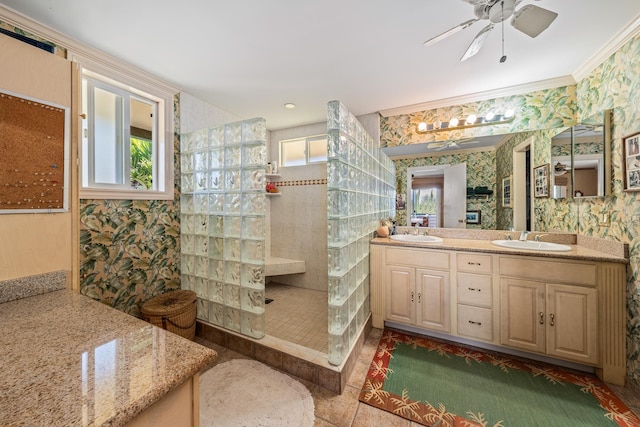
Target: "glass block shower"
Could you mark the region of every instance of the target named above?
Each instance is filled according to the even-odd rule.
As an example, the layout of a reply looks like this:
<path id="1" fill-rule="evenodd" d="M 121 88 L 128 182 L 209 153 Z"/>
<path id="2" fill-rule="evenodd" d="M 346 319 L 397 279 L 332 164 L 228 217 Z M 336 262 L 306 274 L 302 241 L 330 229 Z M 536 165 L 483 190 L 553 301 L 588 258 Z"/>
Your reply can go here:
<path id="1" fill-rule="evenodd" d="M 197 317 L 202 320 L 254 338 L 264 337 L 264 322 L 265 198 L 266 128 L 264 119 L 253 119 L 195 131 L 181 136 L 181 250 L 182 288 L 195 291 L 197 295 Z"/>
<path id="2" fill-rule="evenodd" d="M 370 313 L 369 294 L 369 242 L 381 220 L 395 216 L 395 168 L 393 163 L 379 148 L 355 117 L 339 101 L 331 101 L 328 106 L 328 161 L 327 166 L 328 222 L 329 326 L 328 358 L 330 364 L 339 365 L 344 360 Z"/>

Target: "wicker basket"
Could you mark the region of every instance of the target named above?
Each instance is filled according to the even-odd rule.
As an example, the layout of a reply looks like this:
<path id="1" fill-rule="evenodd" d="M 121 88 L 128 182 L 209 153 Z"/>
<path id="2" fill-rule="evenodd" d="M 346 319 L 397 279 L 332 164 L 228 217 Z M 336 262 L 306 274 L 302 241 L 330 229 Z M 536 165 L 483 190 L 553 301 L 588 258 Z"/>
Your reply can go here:
<path id="1" fill-rule="evenodd" d="M 191 340 L 195 339 L 196 313 L 196 293 L 189 290 L 176 290 L 156 296 L 152 298 L 143 304 L 140 309 L 143 319 L 152 324 Z"/>

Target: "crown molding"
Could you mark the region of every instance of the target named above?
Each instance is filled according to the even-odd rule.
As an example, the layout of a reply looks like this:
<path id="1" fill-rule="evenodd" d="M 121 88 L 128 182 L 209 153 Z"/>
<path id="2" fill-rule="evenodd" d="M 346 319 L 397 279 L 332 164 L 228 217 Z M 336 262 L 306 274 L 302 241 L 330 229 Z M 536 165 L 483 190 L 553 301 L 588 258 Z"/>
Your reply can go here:
<path id="1" fill-rule="evenodd" d="M 51 42 L 66 49 L 67 49 L 67 60 L 72 60 L 70 53 L 77 53 L 98 63 L 141 81 L 160 90 L 174 94 L 180 92 L 180 89 L 170 83 L 103 51 L 93 48 L 56 31 L 51 28 L 13 10 L 4 6 L 0 5 L 0 17 L 3 21 L 21 29 Z"/>
<path id="2" fill-rule="evenodd" d="M 623 28 L 607 43 L 573 73 L 573 76 L 578 83 L 589 75 L 596 68 L 600 65 L 624 45 L 634 37 L 640 33 L 640 15 L 638 15 L 630 21 L 628 25 Z"/>
<path id="3" fill-rule="evenodd" d="M 573 85 L 577 81 L 570 75 L 517 85 L 486 91 L 463 95 L 431 101 L 423 103 L 389 109 L 381 110 L 378 112 L 384 117 L 388 117 L 397 115 L 408 114 L 468 103 L 521 94 L 565 86 Z"/>

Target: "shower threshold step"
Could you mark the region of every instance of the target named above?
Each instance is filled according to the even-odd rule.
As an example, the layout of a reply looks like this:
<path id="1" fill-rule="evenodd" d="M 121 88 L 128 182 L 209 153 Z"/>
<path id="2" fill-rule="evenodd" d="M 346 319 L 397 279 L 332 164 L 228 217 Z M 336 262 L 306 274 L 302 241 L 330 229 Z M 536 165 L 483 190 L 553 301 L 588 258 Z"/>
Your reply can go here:
<path id="1" fill-rule="evenodd" d="M 278 257 L 265 257 L 265 276 L 271 276 L 304 273 L 306 269 L 305 261 Z"/>

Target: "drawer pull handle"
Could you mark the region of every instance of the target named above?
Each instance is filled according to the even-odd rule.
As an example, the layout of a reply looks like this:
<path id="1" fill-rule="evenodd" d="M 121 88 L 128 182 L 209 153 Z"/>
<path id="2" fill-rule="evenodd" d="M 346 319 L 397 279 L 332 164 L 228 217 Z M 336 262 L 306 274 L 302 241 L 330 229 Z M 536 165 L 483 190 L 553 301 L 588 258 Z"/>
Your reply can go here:
<path id="1" fill-rule="evenodd" d="M 543 312 L 539 312 L 539 322 L 542 326 L 544 323 L 544 314 Z"/>
<path id="2" fill-rule="evenodd" d="M 482 323 L 481 322 L 477 322 L 469 320 L 468 322 L 471 324 L 481 326 Z"/>
<path id="3" fill-rule="evenodd" d="M 473 291 L 481 292 L 481 289 L 479 288 L 473 288 L 469 287 L 468 290 Z"/>
<path id="4" fill-rule="evenodd" d="M 555 316 L 552 312 L 552 314 L 550 314 L 550 326 L 554 326 L 555 324 Z"/>
<path id="5" fill-rule="evenodd" d="M 479 266 L 482 264 L 478 262 L 468 262 L 468 265 L 475 265 Z"/>
<path id="6" fill-rule="evenodd" d="M 418 293 L 418 303 L 421 303 L 421 293 Z"/>
<path id="7" fill-rule="evenodd" d="M 414 302 L 414 292 L 411 292 L 411 302 Z"/>

